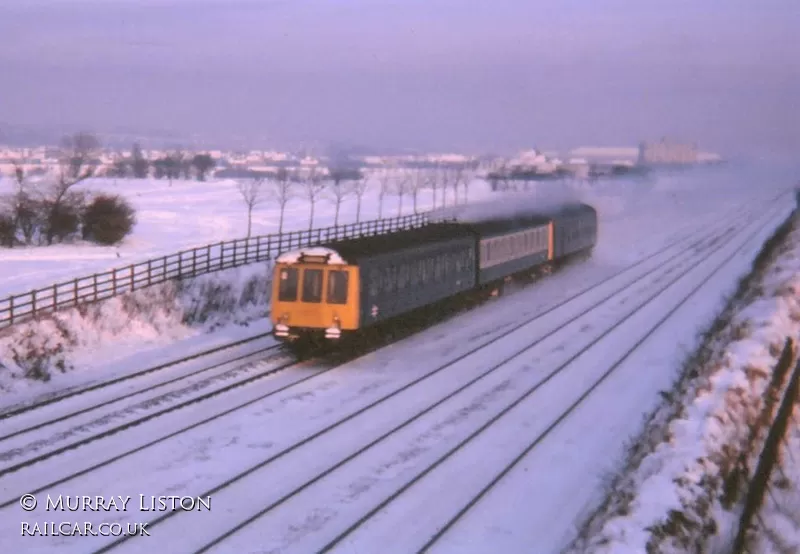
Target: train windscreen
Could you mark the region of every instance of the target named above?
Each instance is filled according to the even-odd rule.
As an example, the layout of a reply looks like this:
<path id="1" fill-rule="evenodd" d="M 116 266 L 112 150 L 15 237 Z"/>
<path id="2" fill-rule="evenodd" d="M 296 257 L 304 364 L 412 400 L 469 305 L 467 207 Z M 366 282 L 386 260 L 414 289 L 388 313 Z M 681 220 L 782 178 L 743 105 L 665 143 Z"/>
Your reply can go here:
<path id="1" fill-rule="evenodd" d="M 348 273 L 345 271 L 332 270 L 328 272 L 327 302 L 330 304 L 347 304 L 348 280 Z"/>
<path id="2" fill-rule="evenodd" d="M 298 270 L 294 268 L 284 268 L 280 270 L 279 282 L 279 301 L 286 302 L 293 302 L 297 300 L 298 286 Z"/>
<path id="3" fill-rule="evenodd" d="M 319 269 L 305 269 L 303 273 L 303 280 L 302 301 L 309 303 L 320 303 L 322 300 L 322 288 L 323 270 Z"/>

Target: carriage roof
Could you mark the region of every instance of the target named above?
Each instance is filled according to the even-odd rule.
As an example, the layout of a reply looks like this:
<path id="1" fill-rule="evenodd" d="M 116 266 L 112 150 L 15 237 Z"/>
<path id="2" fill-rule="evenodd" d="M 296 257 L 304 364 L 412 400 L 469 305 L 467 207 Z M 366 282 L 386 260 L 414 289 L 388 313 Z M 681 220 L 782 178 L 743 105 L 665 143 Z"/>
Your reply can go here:
<path id="1" fill-rule="evenodd" d="M 404 230 L 383 234 L 346 239 L 330 242 L 314 247 L 301 248 L 294 251 L 281 254 L 276 261 L 280 263 L 302 263 L 304 259 L 320 257 L 327 260 L 321 263 L 336 264 L 353 263 L 362 258 L 385 254 L 421 245 L 461 238 L 474 238 L 474 233 L 467 227 L 461 224 L 449 223 L 431 223 L 418 228 Z"/>

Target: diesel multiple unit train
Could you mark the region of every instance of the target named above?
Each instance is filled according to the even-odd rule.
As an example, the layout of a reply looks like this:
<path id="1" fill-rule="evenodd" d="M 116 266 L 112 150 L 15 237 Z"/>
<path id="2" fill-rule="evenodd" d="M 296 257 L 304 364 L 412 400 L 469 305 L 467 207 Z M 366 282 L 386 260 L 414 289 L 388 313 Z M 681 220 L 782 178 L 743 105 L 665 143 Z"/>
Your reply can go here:
<path id="1" fill-rule="evenodd" d="M 597 241 L 598 221 L 596 209 L 586 204 L 576 203 L 546 211 L 475 223 L 457 222 L 431 223 L 422 227 L 387 234 L 342 240 L 282 254 L 277 258 L 274 270 L 271 317 L 274 336 L 283 341 L 327 342 L 462 294 L 494 288 L 516 274 L 528 273 L 541 266 L 552 265 L 573 256 L 590 254 Z"/>

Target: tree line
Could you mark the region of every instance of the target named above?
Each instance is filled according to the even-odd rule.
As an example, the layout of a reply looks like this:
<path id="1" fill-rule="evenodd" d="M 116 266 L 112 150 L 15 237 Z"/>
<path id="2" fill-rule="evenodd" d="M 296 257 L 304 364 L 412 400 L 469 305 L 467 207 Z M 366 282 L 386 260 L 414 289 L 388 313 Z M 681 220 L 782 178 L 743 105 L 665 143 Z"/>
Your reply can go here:
<path id="1" fill-rule="evenodd" d="M 176 149 L 154 160 L 146 158 L 139 143 L 134 143 L 132 148 L 131 155 L 127 157 L 118 153 L 114 155 L 112 163 L 107 171 L 106 176 L 117 178 L 124 178 L 131 177 L 139 179 L 147 178 L 151 176 L 157 179 L 167 179 L 170 183 L 174 180 L 182 178 L 188 180 L 194 176 L 200 181 L 205 181 L 209 173 L 216 165 L 215 161 L 209 154 L 201 153 L 192 155 L 180 149 Z"/>
<path id="2" fill-rule="evenodd" d="M 467 201 L 469 188 L 475 174 L 476 164 L 461 163 L 437 164 L 432 167 L 390 167 L 366 174 L 364 170 L 335 166 L 324 168 L 315 167 L 288 169 L 283 167 L 271 173 L 253 172 L 251 177 L 237 180 L 237 186 L 246 209 L 247 219 L 247 237 L 251 236 L 253 210 L 268 200 L 274 201 L 279 209 L 278 234 L 283 231 L 286 206 L 294 198 L 304 199 L 309 205 L 308 230 L 313 229 L 316 210 L 319 201 L 326 199 L 334 205 L 334 225 L 338 227 L 342 203 L 349 197 L 356 197 L 356 222 L 361 222 L 362 200 L 371 184 L 377 189 L 378 219 L 383 218 L 386 197 L 393 196 L 398 199 L 396 216 L 402 215 L 405 198 L 411 200 L 414 213 L 419 213 L 419 199 L 428 191 L 431 195 L 433 209 L 447 206 L 447 194 L 452 191 L 452 203 L 457 204 Z"/>

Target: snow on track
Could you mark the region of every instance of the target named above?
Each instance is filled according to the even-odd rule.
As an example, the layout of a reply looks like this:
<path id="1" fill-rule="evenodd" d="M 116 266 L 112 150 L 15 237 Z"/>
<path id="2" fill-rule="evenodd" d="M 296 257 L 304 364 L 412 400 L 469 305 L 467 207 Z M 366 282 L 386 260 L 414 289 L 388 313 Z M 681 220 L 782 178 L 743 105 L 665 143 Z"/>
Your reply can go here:
<path id="1" fill-rule="evenodd" d="M 398 359 L 397 350 L 406 351 L 412 341 L 369 356 L 357 363 L 330 372 L 327 379 L 313 379 L 258 406 L 249 420 L 242 411 L 233 422 L 215 421 L 216 428 L 197 428 L 181 439 L 181 444 L 168 442 L 161 445 L 172 449 L 173 457 L 164 457 L 165 452 L 152 451 L 126 460 L 124 465 L 109 465 L 90 474 L 90 481 L 83 479 L 46 491 L 52 494 L 167 494 L 200 494 L 205 484 L 216 483 L 258 457 L 261 452 L 290 448 L 316 428 L 324 430 L 327 422 L 342 415 L 353 414 L 380 399 L 379 393 L 395 391 L 419 378 L 422 369 L 428 372 L 441 361 L 441 356 L 428 358 L 436 362 L 424 367 L 426 356 L 445 345 L 431 344 L 427 353 L 423 343 L 413 350 L 422 367 L 408 367 L 407 359 Z M 237 510 L 244 499 L 255 498 L 263 504 L 265 498 L 250 494 L 256 482 L 259 490 L 266 490 L 262 481 L 249 477 L 242 497 L 229 496 L 215 513 L 214 521 L 198 522 L 198 513 L 179 515 L 154 529 L 180 528 L 187 523 L 196 531 L 220 532 L 218 522 L 231 523 L 221 516 L 230 510 L 235 517 L 247 516 Z M 523 332 L 516 333 L 486 349 L 473 360 L 475 367 L 485 368 L 493 353 L 495 357 L 517 343 L 526 346 L 537 334 L 533 325 L 527 325 Z M 539 334 L 551 332 L 553 325 L 564 325 L 578 310 L 574 300 L 564 312 L 551 311 L 546 319 L 538 319 Z M 430 401 L 442 397 L 442 390 L 430 379 L 421 387 L 411 388 L 396 410 L 418 397 Z M 301 471 L 306 465 L 330 461 L 326 450 L 325 455 L 295 456 L 284 458 L 294 470 Z M 450 373 L 439 373 L 439 387 L 454 388 L 468 376 L 460 376 L 464 364 L 452 365 Z M 350 428 L 348 435 L 355 438 L 383 421 L 367 414 L 362 428 Z M 606 293 L 627 288 L 628 283 L 635 280 L 630 274 L 603 285 Z M 138 468 L 150 467 L 150 471 L 138 471 L 122 484 L 117 480 L 122 469 L 133 465 Z M 585 309 L 602 297 L 600 289 L 579 298 Z M 197 467 L 197 475 L 186 477 L 185 466 L 191 460 Z M 658 266 L 654 259 L 648 268 L 641 267 L 635 272 L 637 277 Z M 282 417 L 284 422 L 276 421 L 279 427 L 267 424 L 269 418 Z M 159 531 L 160 542 L 172 536 L 168 531 Z M 273 465 L 268 472 L 273 478 L 282 476 Z M 721 225 L 721 235 L 729 234 L 728 225 Z M 457 355 L 453 347 L 447 347 L 449 358 Z M 124 546 L 135 550 L 138 541 L 132 541 Z M 120 514 L 125 522 L 137 515 Z M 184 532 L 175 539 L 189 539 Z M 640 294 L 644 291 L 628 291 L 628 294 Z M 369 373 L 361 365 L 373 368 Z M 153 460 L 158 460 L 158 467 L 153 467 Z M 461 344 L 462 352 L 469 346 Z M 418 407 L 413 404 L 406 411 Z"/>
<path id="2" fill-rule="evenodd" d="M 49 552 L 54 546 L 83 552 L 88 545 L 109 544 L 110 539 L 48 539 L 20 542 L 18 496 L 36 486 L 35 494 L 121 495 L 200 494 L 258 463 L 265 464 L 248 477 L 214 493 L 214 517 L 201 521 L 203 513 L 179 514 L 152 528 L 161 548 L 185 551 L 188 527 L 198 534 L 198 547 L 250 516 L 281 495 L 266 484 L 275 481 L 287 490 L 355 452 L 355 448 L 387 430 L 387 425 L 412 416 L 467 385 L 506 351 L 528 346 L 539 337 L 542 352 L 540 363 L 550 366 L 543 356 L 565 355 L 571 350 L 570 339 L 554 333 L 560 325 L 571 325 L 572 335 L 584 325 L 569 321 L 608 295 L 624 288 L 668 259 L 675 274 L 702 245 L 686 250 L 686 244 L 669 248 L 655 258 L 558 307 L 542 308 L 564 297 L 572 275 L 577 283 L 601 269 L 608 275 L 620 268 L 590 262 L 582 268 L 565 268 L 563 273 L 500 302 L 475 310 L 474 317 L 452 321 L 347 365 L 292 386 L 288 375 L 315 375 L 309 370 L 295 369 L 264 381 L 275 391 L 274 380 L 291 386 L 263 400 L 261 387 L 244 387 L 205 401 L 194 411 L 181 410 L 11 474 L 0 479 L 4 502 L 0 507 L 0 547 L 5 551 L 30 551 L 33 546 Z M 476 339 L 494 338 L 531 313 L 546 315 L 464 361 L 455 362 L 473 347 Z M 84 514 L 89 521 L 139 521 L 153 515 L 138 513 Z M 460 401 L 488 394 L 487 383 L 503 384 L 498 373 L 459 395 Z M 195 411 L 207 416 L 227 411 L 230 415 L 199 425 Z M 731 232 L 729 223 L 721 223 L 710 240 L 719 240 Z M 649 288 L 639 284 L 621 294 L 630 300 Z M 125 542 L 122 550 L 146 548 L 147 539 Z M 110 459 L 150 442 L 148 448 L 108 463 Z M 663 269 L 648 277 L 651 291 L 658 277 L 665 278 Z M 741 214 L 735 222 L 738 228 L 754 218 Z M 324 432 L 343 417 L 350 418 L 346 425 Z M 444 362 L 449 368 L 424 379 Z M 317 432 L 316 442 L 297 443 Z M 614 321 L 613 309 L 606 304 L 607 319 Z M 253 532 L 250 525 L 231 541 Z M 514 388 L 500 387 L 496 394 L 513 392 Z M 387 449 L 381 456 L 397 455 L 397 450 Z M 28 519 L 45 516 L 44 512 L 35 512 Z M 434 412 L 447 419 L 445 408 Z M 498 323 L 500 313 L 510 322 Z M 186 431 L 186 424 L 195 421 L 195 427 Z M 392 396 L 404 386 L 407 393 Z M 524 300 L 540 302 L 532 308 Z M 158 439 L 177 432 L 166 441 Z M 229 492 L 238 486 L 240 495 Z M 180 543 L 166 544 L 171 537 Z M 71 477 L 79 468 L 84 473 Z M 292 448 L 290 455 L 279 454 Z"/>
<path id="3" fill-rule="evenodd" d="M 585 329 L 586 321 L 576 321 L 584 336 L 571 324 L 546 340 L 525 348 L 525 359 L 502 362 L 479 389 L 450 406 L 440 406 L 438 417 L 428 417 L 389 437 L 386 442 L 278 506 L 220 544 L 220 551 L 243 551 L 250 543 L 301 552 L 319 551 L 351 529 L 358 530 L 339 546 L 346 551 L 410 552 L 419 547 L 500 469 L 522 449 L 519 445 L 547 429 L 571 402 L 608 370 L 607 361 L 651 330 L 653 320 L 664 316 L 664 305 L 676 305 L 725 257 L 730 256 L 741 246 L 741 236 L 737 242 L 727 243 L 715 253 L 699 252 L 691 268 L 663 282 L 623 294 L 611 307 L 632 314 L 629 320 L 620 314 L 605 316 L 594 309 L 587 317 L 597 329 Z M 266 472 L 250 482 L 271 483 L 270 492 L 284 487 L 290 473 L 273 468 L 283 478 L 270 480 Z M 427 477 L 390 504 L 392 497 L 419 476 Z M 360 518 L 366 512 L 379 514 L 359 528 Z M 319 451 L 332 458 L 331 445 Z M 197 532 L 189 543 L 194 549 L 199 538 Z M 365 428 L 351 429 L 351 434 L 362 435 Z M 511 351 L 498 341 L 498 352 Z M 400 542 L 396 529 L 403 529 L 404 540 Z M 315 459 L 321 457 L 310 452 L 303 459 Z M 486 367 L 488 361 L 481 359 L 475 366 Z M 209 520 L 203 527 L 203 534 L 213 524 Z M 174 536 L 174 528 L 159 531 Z M 631 299 L 644 299 L 631 308 Z M 445 462 L 427 475 L 432 465 Z M 495 423 L 498 414 L 504 417 Z M 550 504 L 534 495 L 543 504 Z"/>
<path id="4" fill-rule="evenodd" d="M 85 410 L 78 410 L 57 415 L 48 415 L 55 410 L 42 409 L 31 413 L 36 418 L 31 422 L 31 417 L 12 418 L 3 428 L 0 446 L 0 476 L 5 473 L 9 464 L 20 465 L 32 459 L 48 455 L 48 451 L 64 448 L 90 440 L 97 434 L 107 433 L 109 426 L 119 426 L 128 425 L 141 418 L 172 407 L 176 404 L 191 402 L 200 397 L 223 392 L 237 383 L 243 383 L 270 372 L 281 369 L 291 363 L 294 358 L 280 351 L 267 356 L 263 351 L 257 351 L 241 359 L 211 366 L 208 371 L 164 385 L 160 384 L 94 404 L 84 395 L 75 398 L 73 404 L 84 403 Z"/>

